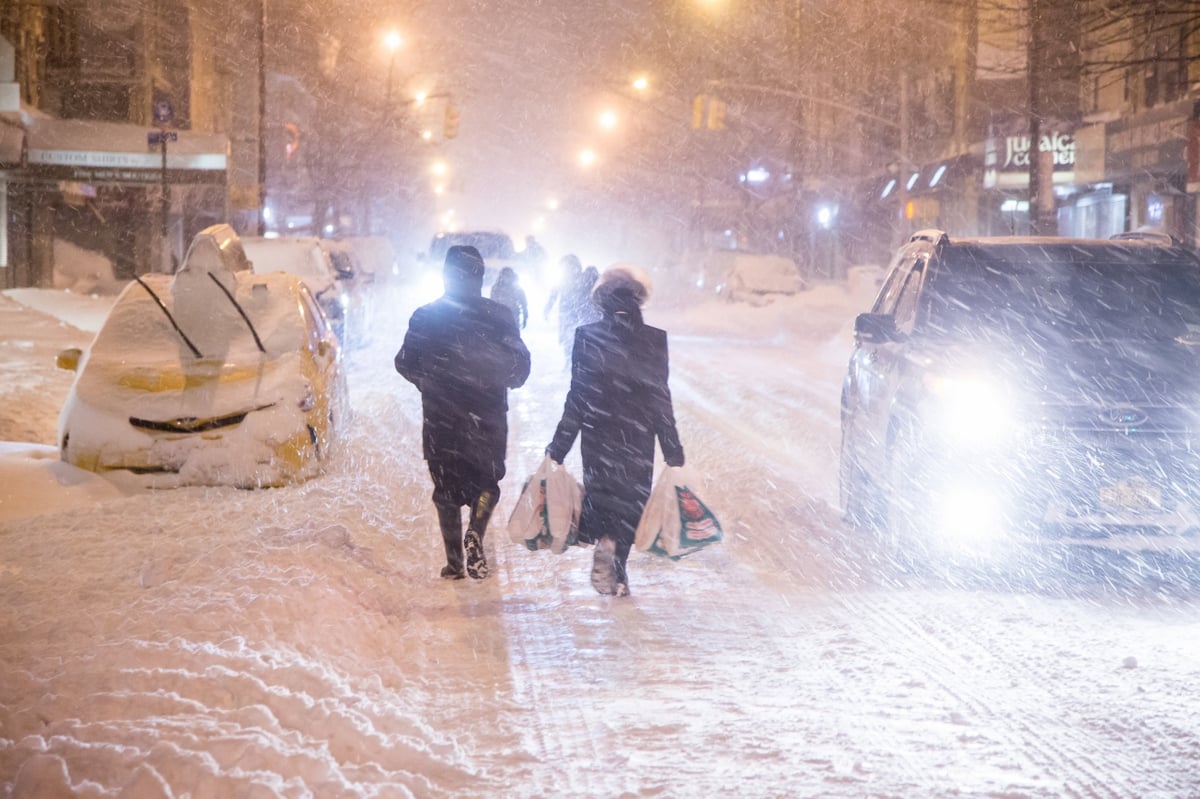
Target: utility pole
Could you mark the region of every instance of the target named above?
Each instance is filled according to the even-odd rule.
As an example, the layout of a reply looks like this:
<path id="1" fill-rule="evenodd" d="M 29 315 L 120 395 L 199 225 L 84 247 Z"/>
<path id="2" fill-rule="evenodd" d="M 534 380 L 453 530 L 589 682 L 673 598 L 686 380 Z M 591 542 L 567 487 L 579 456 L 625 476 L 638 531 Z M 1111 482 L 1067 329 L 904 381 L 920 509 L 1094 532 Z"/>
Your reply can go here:
<path id="1" fill-rule="evenodd" d="M 267 11 L 267 0 L 259 0 L 258 19 L 258 142 L 258 212 L 257 235 L 261 237 L 266 235 L 266 159 L 267 153 L 266 138 L 266 45 Z"/>
<path id="2" fill-rule="evenodd" d="M 1047 203 L 1053 209 L 1053 163 L 1047 159 L 1053 156 L 1049 151 L 1043 153 L 1040 146 L 1042 134 L 1042 120 L 1045 112 L 1041 80 L 1045 56 L 1045 41 L 1042 35 L 1041 0 L 1029 0 L 1029 29 L 1027 58 L 1029 123 L 1029 188 L 1028 207 L 1030 234 L 1036 236 L 1046 234 L 1046 217 L 1042 209 Z"/>

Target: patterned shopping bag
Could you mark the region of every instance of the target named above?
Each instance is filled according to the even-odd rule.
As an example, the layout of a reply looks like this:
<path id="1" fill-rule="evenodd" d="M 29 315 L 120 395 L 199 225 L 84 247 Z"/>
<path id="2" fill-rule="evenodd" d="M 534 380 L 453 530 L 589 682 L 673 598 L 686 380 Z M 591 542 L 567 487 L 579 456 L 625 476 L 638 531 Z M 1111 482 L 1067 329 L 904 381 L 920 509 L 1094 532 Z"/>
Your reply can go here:
<path id="1" fill-rule="evenodd" d="M 547 455 L 539 467 L 524 484 L 508 523 L 508 530 L 512 540 L 532 551 L 547 549 L 559 554 L 576 542 L 579 516 L 582 508 L 582 489 L 578 481 L 561 465 L 554 463 Z"/>
<path id="2" fill-rule="evenodd" d="M 694 488 L 699 483 L 688 467 L 665 467 L 655 483 L 636 532 L 635 545 L 638 549 L 674 559 L 679 559 L 723 539 L 723 530 L 718 519 L 708 506 L 700 500 Z"/>

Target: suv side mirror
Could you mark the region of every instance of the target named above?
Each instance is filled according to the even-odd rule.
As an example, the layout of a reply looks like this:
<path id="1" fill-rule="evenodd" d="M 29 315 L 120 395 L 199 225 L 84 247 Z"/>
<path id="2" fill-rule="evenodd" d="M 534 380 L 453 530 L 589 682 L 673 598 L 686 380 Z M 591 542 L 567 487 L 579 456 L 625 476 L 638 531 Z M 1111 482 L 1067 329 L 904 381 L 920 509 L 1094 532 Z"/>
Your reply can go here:
<path id="1" fill-rule="evenodd" d="M 862 343 L 886 343 L 896 341 L 900 338 L 900 334 L 896 327 L 894 317 L 888 314 L 862 313 L 857 316 L 855 322 L 855 335 L 857 340 Z"/>

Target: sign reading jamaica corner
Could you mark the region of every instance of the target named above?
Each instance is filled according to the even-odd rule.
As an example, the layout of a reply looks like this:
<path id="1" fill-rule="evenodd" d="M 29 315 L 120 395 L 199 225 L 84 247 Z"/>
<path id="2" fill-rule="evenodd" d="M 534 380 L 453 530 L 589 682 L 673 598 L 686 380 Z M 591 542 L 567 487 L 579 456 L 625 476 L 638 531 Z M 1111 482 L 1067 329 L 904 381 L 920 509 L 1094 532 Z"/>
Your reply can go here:
<path id="1" fill-rule="evenodd" d="M 1026 133 L 988 140 L 984 161 L 984 188 L 1028 186 L 1031 149 L 1031 137 Z M 1076 157 L 1074 134 L 1061 132 L 1050 132 L 1040 136 L 1039 151 L 1052 153 L 1055 183 L 1072 183 Z"/>

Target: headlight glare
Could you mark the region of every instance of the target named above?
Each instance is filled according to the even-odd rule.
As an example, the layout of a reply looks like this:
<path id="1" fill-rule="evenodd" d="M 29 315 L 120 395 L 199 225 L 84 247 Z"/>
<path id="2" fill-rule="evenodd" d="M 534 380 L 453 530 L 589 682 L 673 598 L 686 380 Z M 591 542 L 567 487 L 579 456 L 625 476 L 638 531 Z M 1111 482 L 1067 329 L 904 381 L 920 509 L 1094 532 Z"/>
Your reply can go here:
<path id="1" fill-rule="evenodd" d="M 935 375 L 925 382 L 933 403 L 929 417 L 934 429 L 940 430 L 951 443 L 964 447 L 994 447 L 1010 439 L 1015 422 L 1015 414 L 1011 397 L 1004 387 L 985 377 L 973 375 L 959 376 Z"/>

